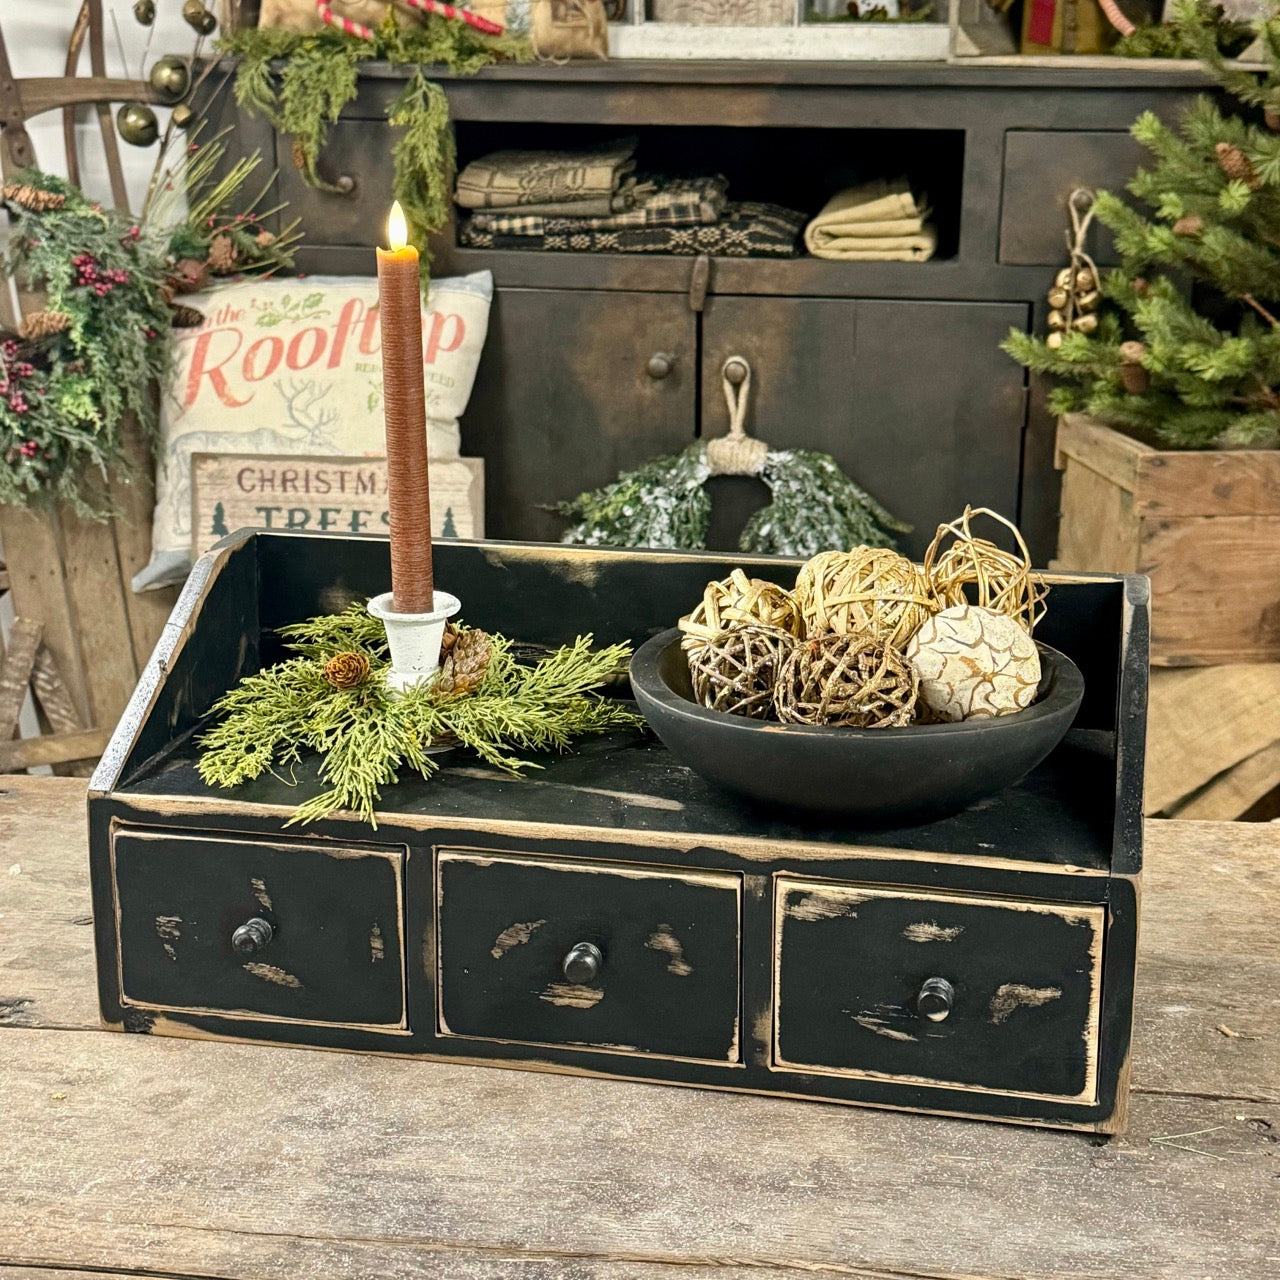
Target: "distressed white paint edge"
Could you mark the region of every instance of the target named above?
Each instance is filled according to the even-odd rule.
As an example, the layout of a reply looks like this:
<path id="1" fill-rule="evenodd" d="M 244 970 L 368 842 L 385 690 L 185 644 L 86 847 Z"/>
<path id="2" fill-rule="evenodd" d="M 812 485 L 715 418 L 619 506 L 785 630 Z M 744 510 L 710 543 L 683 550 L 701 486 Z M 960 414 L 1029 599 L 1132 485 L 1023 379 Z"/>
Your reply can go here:
<path id="1" fill-rule="evenodd" d="M 792 27 L 727 27 L 665 23 L 646 23 L 641 25 L 609 24 L 609 54 L 611 58 L 842 61 L 945 61 L 949 55 L 950 29 L 947 23 L 904 23 L 822 24 Z"/>

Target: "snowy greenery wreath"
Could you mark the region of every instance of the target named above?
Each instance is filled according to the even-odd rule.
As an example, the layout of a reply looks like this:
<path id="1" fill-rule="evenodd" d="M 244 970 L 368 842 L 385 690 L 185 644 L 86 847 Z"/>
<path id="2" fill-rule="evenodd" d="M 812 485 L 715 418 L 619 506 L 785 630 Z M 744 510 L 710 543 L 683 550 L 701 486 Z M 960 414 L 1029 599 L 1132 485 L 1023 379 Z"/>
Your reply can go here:
<path id="1" fill-rule="evenodd" d="M 653 459 L 606 486 L 557 504 L 554 510 L 574 522 L 562 541 L 591 546 L 625 546 L 698 550 L 705 548 L 712 506 L 705 482 L 715 475 L 757 476 L 769 489 L 772 501 L 748 520 L 739 538 L 739 549 L 747 553 L 787 555 L 808 558 L 824 550 L 854 546 L 893 547 L 893 534 L 911 530 L 847 476 L 829 454 L 804 449 L 776 450 L 745 434 L 743 425 L 750 384 L 750 367 L 739 356 L 725 362 L 723 382 L 731 420 L 729 436 L 692 445 L 681 453 Z"/>

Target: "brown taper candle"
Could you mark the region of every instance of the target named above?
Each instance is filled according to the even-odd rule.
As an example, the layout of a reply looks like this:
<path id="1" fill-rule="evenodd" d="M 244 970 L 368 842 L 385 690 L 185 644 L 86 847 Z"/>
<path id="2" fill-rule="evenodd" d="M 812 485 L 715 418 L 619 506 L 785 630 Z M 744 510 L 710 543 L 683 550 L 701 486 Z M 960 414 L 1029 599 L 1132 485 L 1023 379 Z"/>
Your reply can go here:
<path id="1" fill-rule="evenodd" d="M 397 201 L 388 220 L 389 250 L 377 249 L 384 394 L 393 608 L 400 613 L 427 613 L 433 610 L 434 592 L 420 295 L 419 254 L 408 244 L 404 216 Z"/>

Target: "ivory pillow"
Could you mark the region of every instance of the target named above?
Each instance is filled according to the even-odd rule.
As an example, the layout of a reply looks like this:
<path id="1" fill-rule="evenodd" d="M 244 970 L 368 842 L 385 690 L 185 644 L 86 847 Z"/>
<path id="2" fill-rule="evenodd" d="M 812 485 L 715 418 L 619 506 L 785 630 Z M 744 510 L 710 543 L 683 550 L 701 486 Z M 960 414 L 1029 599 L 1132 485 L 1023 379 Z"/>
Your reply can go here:
<path id="1" fill-rule="evenodd" d="M 205 314 L 202 326 L 177 331 L 174 366 L 162 405 L 151 560 L 132 580 L 136 592 L 181 582 L 190 570 L 192 534 L 191 456 L 196 453 L 379 456 L 385 454 L 377 280 L 348 277 L 298 279 L 256 279 L 225 285 L 183 299 Z M 490 272 L 432 281 L 423 317 L 428 444 L 431 457 L 456 458 L 460 452 L 459 418 L 467 406 L 486 334 L 493 289 Z"/>

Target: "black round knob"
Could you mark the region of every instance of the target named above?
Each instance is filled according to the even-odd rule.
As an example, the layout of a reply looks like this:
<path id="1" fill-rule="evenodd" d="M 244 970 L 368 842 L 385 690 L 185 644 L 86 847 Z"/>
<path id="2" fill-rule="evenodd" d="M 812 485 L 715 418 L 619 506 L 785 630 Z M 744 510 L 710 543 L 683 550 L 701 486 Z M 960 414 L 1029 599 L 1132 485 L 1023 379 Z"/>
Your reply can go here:
<path id="1" fill-rule="evenodd" d="M 953 986 L 947 979 L 940 977 L 929 977 L 922 985 L 916 999 L 916 1008 L 918 1015 L 935 1022 L 945 1020 L 951 1011 L 955 1000 L 955 991 Z"/>
<path id="2" fill-rule="evenodd" d="M 660 352 L 652 355 L 647 362 L 646 371 L 649 377 L 655 380 L 662 380 L 669 376 L 673 369 L 675 358 L 668 354 Z"/>
<path id="3" fill-rule="evenodd" d="M 274 933 L 272 925 L 266 920 L 260 917 L 254 917 L 235 929 L 231 939 L 233 948 L 238 955 L 253 955 L 263 950 L 272 940 Z"/>
<path id="4" fill-rule="evenodd" d="M 576 985 L 593 983 L 598 976 L 603 964 L 603 957 L 599 948 L 589 942 L 579 942 L 572 947 L 566 955 L 562 964 L 562 971 L 567 981 Z"/>
<path id="5" fill-rule="evenodd" d="M 732 357 L 724 364 L 723 375 L 731 385 L 738 386 L 744 383 L 750 372 L 748 363 L 739 357 Z"/>

